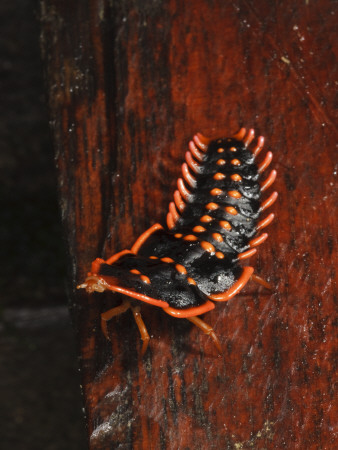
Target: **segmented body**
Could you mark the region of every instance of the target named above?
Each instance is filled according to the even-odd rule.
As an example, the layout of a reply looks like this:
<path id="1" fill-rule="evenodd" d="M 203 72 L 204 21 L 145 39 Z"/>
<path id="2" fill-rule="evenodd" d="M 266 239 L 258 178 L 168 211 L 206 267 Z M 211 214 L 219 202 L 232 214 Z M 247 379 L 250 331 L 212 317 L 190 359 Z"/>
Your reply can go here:
<path id="1" fill-rule="evenodd" d="M 157 223 L 139 237 L 131 249 L 122 251 L 106 261 L 98 259 L 93 262 L 91 272 L 85 283 L 78 287 L 84 287 L 90 292 L 94 290 L 102 291 L 107 289 L 123 293 L 129 297 L 161 307 L 169 314 L 176 317 L 193 318 L 214 308 L 214 301 L 225 301 L 237 294 L 252 276 L 254 268 L 241 266 L 240 261 L 254 254 L 257 246 L 267 238 L 266 232 L 256 237 L 257 232 L 269 224 L 275 217 L 271 214 L 259 222 L 260 214 L 274 202 L 278 195 L 275 191 L 265 202 L 260 201 L 262 192 L 272 184 L 277 174 L 273 170 L 264 182 L 260 183 L 260 175 L 271 162 L 272 154 L 268 152 L 264 160 L 257 166 L 256 159 L 265 142 L 261 136 L 251 152 L 248 147 L 254 137 L 254 132 L 242 129 L 232 138 L 209 140 L 198 133 L 191 142 L 182 169 L 183 178 L 178 179 L 178 189 L 174 194 L 174 202 L 170 203 L 166 229 Z"/>

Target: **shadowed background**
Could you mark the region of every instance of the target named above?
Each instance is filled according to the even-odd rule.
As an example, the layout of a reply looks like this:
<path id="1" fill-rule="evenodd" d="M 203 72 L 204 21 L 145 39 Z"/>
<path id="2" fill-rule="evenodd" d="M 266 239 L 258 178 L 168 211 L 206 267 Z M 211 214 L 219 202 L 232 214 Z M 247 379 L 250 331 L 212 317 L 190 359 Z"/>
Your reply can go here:
<path id="1" fill-rule="evenodd" d="M 53 146 L 50 135 L 40 54 L 39 2 L 34 0 L 4 0 L 0 6 L 1 47 L 0 72 L 0 140 L 1 144 L 0 157 L 0 201 L 1 217 L 0 226 L 1 272 L 0 276 L 1 296 L 0 323 L 0 445 L 1 449 L 36 450 L 85 449 L 86 445 L 74 332 L 71 326 L 68 310 L 65 279 L 66 273 L 66 259 L 58 206 Z"/>

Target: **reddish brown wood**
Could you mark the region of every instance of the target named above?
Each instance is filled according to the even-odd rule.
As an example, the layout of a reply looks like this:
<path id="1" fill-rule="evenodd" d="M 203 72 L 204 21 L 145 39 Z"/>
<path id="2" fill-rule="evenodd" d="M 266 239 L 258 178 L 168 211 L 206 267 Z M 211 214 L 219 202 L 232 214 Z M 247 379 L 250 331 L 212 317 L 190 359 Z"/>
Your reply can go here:
<path id="1" fill-rule="evenodd" d="M 334 99 L 337 70 L 334 53 L 336 12 L 329 0 L 273 3 L 267 0 L 225 2 L 135 1 L 113 2 L 94 0 L 76 3 L 42 0 L 42 48 L 45 62 L 59 177 L 61 207 L 70 253 L 70 279 L 72 308 L 79 335 L 83 389 L 91 449 L 125 448 L 146 449 L 171 448 L 245 448 L 332 449 L 338 446 L 335 426 L 337 410 L 334 398 L 336 316 L 334 306 L 336 254 L 336 208 L 334 200 L 337 174 Z M 274 153 L 273 167 L 278 170 L 277 188 L 281 194 L 274 208 L 279 220 L 269 227 L 269 238 L 250 261 L 275 287 L 274 294 L 250 283 L 242 294 L 205 315 L 205 320 L 213 325 L 225 353 L 219 358 L 212 342 L 188 321 L 171 318 L 155 307 L 142 306 L 142 314 L 152 338 L 145 358 L 140 357 L 141 342 L 130 312 L 109 323 L 112 342 L 106 342 L 100 329 L 100 313 L 122 302 L 118 295 L 88 295 L 74 291 L 97 255 L 105 258 L 131 245 L 141 232 L 157 221 L 163 223 L 190 137 L 198 130 L 215 137 L 233 133 L 241 125 L 253 127 L 267 138 L 267 145 Z"/>

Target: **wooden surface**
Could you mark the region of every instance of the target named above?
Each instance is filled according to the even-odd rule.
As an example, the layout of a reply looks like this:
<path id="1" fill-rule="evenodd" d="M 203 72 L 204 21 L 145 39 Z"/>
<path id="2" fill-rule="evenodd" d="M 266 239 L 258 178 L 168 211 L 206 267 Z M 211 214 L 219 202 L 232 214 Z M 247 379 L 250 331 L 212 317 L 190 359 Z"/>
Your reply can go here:
<path id="1" fill-rule="evenodd" d="M 247 1 L 117 1 L 61 2 L 54 0 L 42 0 L 42 52 L 44 58 L 59 180 L 61 210 L 69 249 L 71 306 L 78 339 L 90 449 L 239 449 L 243 448 L 337 449 L 337 409 L 334 400 L 336 325 L 334 303 L 337 231 L 335 201 L 337 166 L 334 103 L 337 75 L 334 48 L 337 10 L 330 1 L 290 1 L 274 3 L 267 0 Z M 278 219 L 269 229 L 269 239 L 249 262 L 276 287 L 272 294 L 250 283 L 240 295 L 205 315 L 205 320 L 213 326 L 225 351 L 220 358 L 211 341 L 187 321 L 171 318 L 155 307 L 142 306 L 142 313 L 153 340 L 143 360 L 140 356 L 140 337 L 130 312 L 110 322 L 111 344 L 105 340 L 100 329 L 100 313 L 121 302 L 121 296 L 76 292 L 75 285 L 82 281 L 94 257 L 106 257 L 131 245 L 141 232 L 157 221 L 163 224 L 189 140 L 197 130 L 214 137 L 230 135 L 241 126 L 253 127 L 266 137 L 267 148 L 273 150 L 279 200 L 273 209 Z"/>

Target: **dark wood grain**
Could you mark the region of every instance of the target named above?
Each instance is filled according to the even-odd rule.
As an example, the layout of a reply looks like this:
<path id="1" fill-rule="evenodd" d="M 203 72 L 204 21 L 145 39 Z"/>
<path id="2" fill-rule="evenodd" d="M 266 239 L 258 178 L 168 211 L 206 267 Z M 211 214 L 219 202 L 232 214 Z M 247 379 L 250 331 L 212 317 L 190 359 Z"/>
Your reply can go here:
<path id="1" fill-rule="evenodd" d="M 65 2 L 42 0 L 42 43 L 59 179 L 61 210 L 69 249 L 71 306 L 79 340 L 83 390 L 91 449 L 127 448 L 144 449 L 236 449 L 245 448 L 332 449 L 338 447 L 336 423 L 337 411 L 334 397 L 336 334 L 337 321 L 334 303 L 337 231 L 336 223 L 337 135 L 334 105 L 337 75 L 334 44 L 337 11 L 329 0 L 273 3 L 267 0 L 226 2 L 220 1 L 115 1 Z M 214 137 L 227 136 L 242 126 L 253 127 L 267 138 L 267 146 L 274 152 L 274 167 L 279 171 L 276 187 L 281 195 L 274 209 L 279 219 L 269 229 L 270 237 L 250 263 L 276 286 L 272 294 L 250 283 L 240 295 L 204 316 L 214 327 L 225 353 L 219 358 L 211 341 L 186 321 L 173 319 L 154 307 L 144 305 L 141 312 L 152 336 L 150 348 L 142 360 L 138 331 L 129 312 L 110 323 L 111 343 L 104 340 L 99 326 L 100 313 L 120 303 L 121 295 L 88 295 L 75 291 L 96 256 L 109 257 L 112 253 L 130 247 L 139 234 L 156 221 L 163 224 L 189 140 L 197 130 Z"/>

